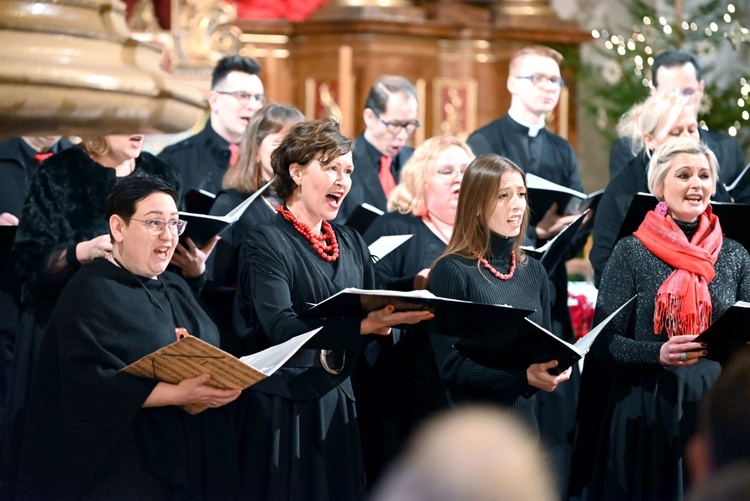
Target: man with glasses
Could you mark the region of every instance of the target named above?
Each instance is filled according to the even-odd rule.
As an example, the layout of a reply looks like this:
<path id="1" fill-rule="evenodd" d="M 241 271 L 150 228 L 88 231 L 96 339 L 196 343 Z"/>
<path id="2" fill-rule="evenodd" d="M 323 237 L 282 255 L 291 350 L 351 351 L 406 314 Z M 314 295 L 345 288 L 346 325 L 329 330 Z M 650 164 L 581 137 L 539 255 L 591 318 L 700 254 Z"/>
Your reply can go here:
<path id="1" fill-rule="evenodd" d="M 368 95 L 363 114 L 366 130 L 356 138 L 353 160 L 354 168 L 352 179 L 352 188 L 342 204 L 336 220 L 345 223 L 354 210 L 363 203 L 367 203 L 385 212 L 389 193 L 396 186 L 400 170 L 413 153 L 413 149 L 405 145 L 412 134 L 422 124 L 418 119 L 418 105 L 416 88 L 406 79 L 400 76 L 384 75 L 375 82 Z"/>
<path id="2" fill-rule="evenodd" d="M 166 148 L 159 154 L 159 158 L 172 166 L 180 173 L 184 192 L 201 189 L 215 194 L 222 189 L 222 178 L 228 167 L 235 162 L 239 152 L 239 145 L 248 122 L 254 113 L 265 104 L 264 86 L 258 75 L 261 68 L 258 62 L 254 59 L 237 55 L 223 57 L 215 67 L 212 73 L 211 89 L 207 96 L 210 109 L 210 117 L 204 129 L 197 134 Z"/>
<path id="3" fill-rule="evenodd" d="M 695 54 L 686 50 L 668 50 L 657 56 L 651 68 L 652 74 L 651 94 L 661 91 L 677 90 L 687 97 L 697 114 L 701 108 L 705 86 L 699 61 Z M 719 131 L 709 131 L 699 127 L 700 138 L 716 155 L 720 168 L 720 181 L 730 185 L 740 173 L 745 165 L 744 157 L 739 141 Z M 633 157 L 629 140 L 625 138 L 619 138 L 614 142 L 610 155 L 610 181 L 627 165 Z M 746 204 L 750 199 L 750 177 L 748 181 L 739 183 L 737 188 L 731 192 L 737 202 L 741 197 Z"/>
<path id="4" fill-rule="evenodd" d="M 556 108 L 564 82 L 559 71 L 563 56 L 551 48 L 540 46 L 529 46 L 515 53 L 510 60 L 507 88 L 511 95 L 511 104 L 507 114 L 474 132 L 467 141 L 476 155 L 496 153 L 513 161 L 527 173 L 531 173 L 558 184 L 580 192 L 584 191 L 575 153 L 568 141 L 544 128 L 546 116 Z M 567 490 L 577 397 L 577 384 L 567 384 L 552 393 L 539 395 L 537 399 L 537 414 L 541 435 L 557 472 L 559 485 L 563 493 Z M 567 272 L 565 266 L 566 255 L 550 274 L 550 280 L 554 288 L 554 301 L 551 308 L 553 333 L 567 341 L 573 341 L 574 337 L 567 300 Z M 525 240 L 527 245 L 539 246 L 556 235 L 578 216 L 560 216 L 553 205 L 551 209 L 530 207 L 533 214 L 540 218 L 537 224 L 529 227 Z M 583 230 L 570 247 L 576 248 L 583 246 L 587 232 Z M 579 377 L 576 372 L 570 379 Z"/>

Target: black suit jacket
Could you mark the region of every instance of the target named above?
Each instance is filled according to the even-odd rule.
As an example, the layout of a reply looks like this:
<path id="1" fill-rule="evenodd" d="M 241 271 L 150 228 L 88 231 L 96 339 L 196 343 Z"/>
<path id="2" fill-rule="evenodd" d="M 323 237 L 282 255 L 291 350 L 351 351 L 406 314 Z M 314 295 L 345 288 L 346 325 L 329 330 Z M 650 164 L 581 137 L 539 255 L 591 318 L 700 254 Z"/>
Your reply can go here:
<path id="1" fill-rule="evenodd" d="M 385 212 L 387 208 L 387 200 L 378 177 L 381 153 L 364 138 L 364 134 L 360 134 L 356 139 L 353 157 L 354 170 L 352 176 L 352 188 L 342 203 L 335 221 L 344 224 L 348 218 L 357 206 L 366 203 L 372 205 Z M 397 183 L 401 169 L 412 155 L 414 150 L 406 145 L 393 160 L 391 170 Z"/>
<path id="2" fill-rule="evenodd" d="M 218 193 L 222 188 L 223 176 L 229 165 L 230 158 L 229 143 L 215 132 L 208 122 L 202 131 L 186 139 L 167 147 L 159 154 L 158 158 L 176 170 L 182 182 L 183 194 L 193 189 L 198 190 L 202 189 L 214 194 Z"/>

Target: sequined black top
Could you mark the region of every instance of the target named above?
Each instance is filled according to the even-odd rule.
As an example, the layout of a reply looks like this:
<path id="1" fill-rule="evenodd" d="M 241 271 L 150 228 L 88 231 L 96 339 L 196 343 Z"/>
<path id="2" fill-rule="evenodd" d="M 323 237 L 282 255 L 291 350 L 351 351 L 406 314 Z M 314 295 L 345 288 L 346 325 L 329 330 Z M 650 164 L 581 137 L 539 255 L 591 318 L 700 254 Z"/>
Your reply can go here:
<path id="1" fill-rule="evenodd" d="M 636 237 L 630 236 L 618 243 L 609 260 L 602 278 L 596 308 L 595 324 L 605 318 L 632 296 L 638 294 L 635 304 L 635 312 L 629 316 L 622 313 L 608 325 L 602 334 L 608 341 L 610 354 L 616 364 L 658 364 L 659 352 L 662 343 L 667 340 L 666 334 L 656 335 L 653 330 L 654 299 L 660 286 L 675 269 L 655 257 Z M 725 238 L 715 267 L 716 275 L 708 287 L 713 307 L 713 319 L 717 318 L 738 300 L 750 301 L 750 257 L 745 249 L 735 241 Z M 697 224 L 678 223 L 688 237 L 692 236 Z"/>

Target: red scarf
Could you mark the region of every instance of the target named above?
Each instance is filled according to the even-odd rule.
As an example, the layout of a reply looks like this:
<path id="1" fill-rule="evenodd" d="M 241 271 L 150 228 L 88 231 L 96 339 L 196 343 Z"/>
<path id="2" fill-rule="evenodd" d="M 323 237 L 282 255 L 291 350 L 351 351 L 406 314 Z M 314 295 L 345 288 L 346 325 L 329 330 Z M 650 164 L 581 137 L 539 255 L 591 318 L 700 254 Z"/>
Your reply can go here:
<path id="1" fill-rule="evenodd" d="M 656 295 L 654 319 L 654 332 L 660 335 L 665 328 L 668 336 L 688 334 L 699 334 L 711 324 L 712 306 L 707 284 L 715 277 L 714 265 L 718 257 L 723 241 L 719 220 L 708 206 L 705 212 L 700 216 L 697 228 L 690 242 L 671 217 L 667 215 L 660 215 L 653 211 L 648 212 L 643 222 L 634 234 L 650 252 L 676 270 L 663 282 Z"/>

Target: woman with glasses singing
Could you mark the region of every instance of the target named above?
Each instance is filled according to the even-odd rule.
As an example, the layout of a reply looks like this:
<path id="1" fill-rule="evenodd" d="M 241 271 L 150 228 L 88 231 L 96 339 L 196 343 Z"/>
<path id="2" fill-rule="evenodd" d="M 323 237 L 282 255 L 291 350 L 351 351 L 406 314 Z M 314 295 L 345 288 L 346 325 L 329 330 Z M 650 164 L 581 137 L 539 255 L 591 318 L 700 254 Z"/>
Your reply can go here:
<path id="1" fill-rule="evenodd" d="M 382 236 L 397 235 L 412 235 L 410 239 L 382 258 L 378 255 L 375 267 L 385 289 L 407 291 L 425 288 L 426 277 L 433 262 L 443 253 L 451 238 L 463 173 L 474 157 L 468 146 L 458 138 L 450 136 L 438 136 L 427 140 L 418 147 L 401 172 L 400 181 L 389 197 L 388 208 L 390 213 L 377 218 L 363 236 L 369 245 Z M 379 344 L 377 359 L 362 357 L 353 376 L 368 477 L 373 481 L 386 462 L 397 453 L 417 422 L 443 405 L 444 397 L 428 338 L 423 333 L 404 330 L 394 332 L 394 339 L 386 338 L 374 340 Z"/>
<path id="2" fill-rule="evenodd" d="M 212 388 L 209 373 L 185 380 L 176 385 L 120 372 L 128 365 L 187 334 L 218 345 L 218 330 L 199 305 L 186 281 L 166 270 L 186 224 L 178 219 L 176 191 L 167 183 L 159 178 L 135 176 L 118 183 L 107 199 L 103 218 L 108 221 L 111 251 L 82 267 L 69 282 L 58 301 L 42 339 L 29 402 L 16 499 L 238 499 L 237 449 L 232 416 L 223 406 L 237 399 L 240 391 Z M 180 405 L 205 404 L 211 407 L 197 415 L 189 415 Z"/>
<path id="3" fill-rule="evenodd" d="M 277 372 L 245 391 L 239 401 L 242 410 L 241 431 L 242 470 L 246 486 L 243 499 L 274 500 L 355 500 L 364 498 L 365 490 L 359 433 L 350 378 L 356 346 L 364 334 L 387 335 L 393 325 L 413 323 L 434 317 L 430 312 L 394 312 L 392 305 L 373 312 L 363 319 L 351 318 L 305 319 L 302 315 L 309 308 L 348 287 L 372 289 L 378 286 L 370 253 L 358 233 L 351 229 L 328 221 L 334 219 L 351 186 L 352 162 L 352 140 L 342 136 L 334 119 L 295 124 L 272 155 L 276 191 L 284 201 L 275 218 L 254 228 L 241 248 L 239 278 L 234 322 L 237 335 L 247 340 L 248 354 L 280 343 L 322 325 L 323 329 L 312 341 L 313 347 L 302 348 Z"/>
<path id="4" fill-rule="evenodd" d="M 4 417 L 4 435 L 7 439 L 3 462 L 14 468 L 23 410 L 26 402 L 29 373 L 33 366 L 39 338 L 63 287 L 81 266 L 112 251 L 104 207 L 107 194 L 121 180 L 129 177 L 160 176 L 180 191 L 179 176 L 167 165 L 148 153 L 141 152 L 145 136 L 139 134 L 84 137 L 80 146 L 64 150 L 43 163 L 30 181 L 13 250 L 20 276 L 24 277 L 22 307 L 17 341 L 14 352 L 13 382 L 9 392 L 9 407 Z M 188 244 L 188 248 L 180 246 L 172 262 L 181 267 L 185 277 L 199 277 L 204 270 L 206 257 L 214 242 L 200 250 Z"/>

